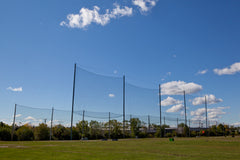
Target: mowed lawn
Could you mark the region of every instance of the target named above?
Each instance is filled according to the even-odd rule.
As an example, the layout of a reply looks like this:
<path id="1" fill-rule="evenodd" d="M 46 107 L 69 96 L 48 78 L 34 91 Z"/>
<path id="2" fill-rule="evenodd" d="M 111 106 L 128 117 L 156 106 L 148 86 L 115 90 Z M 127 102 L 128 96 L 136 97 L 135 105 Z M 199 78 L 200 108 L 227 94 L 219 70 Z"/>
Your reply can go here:
<path id="1" fill-rule="evenodd" d="M 133 159 L 142 160 L 140 159 L 148 160 L 155 159 L 159 160 L 170 159 L 189 159 L 196 160 L 194 159 L 205 160 L 213 159 L 220 160 L 233 159 L 240 160 L 240 137 L 211 137 L 207 138 L 201 137 L 199 138 L 175 138 L 175 142 L 171 142 L 166 138 L 129 139 L 127 139 L 116 141 L 103 141 L 99 140 L 77 141 L 30 141 L 12 142 L 0 141 L 0 160 L 82 160 L 101 159 L 106 160 L 127 159 L 131 160 Z"/>

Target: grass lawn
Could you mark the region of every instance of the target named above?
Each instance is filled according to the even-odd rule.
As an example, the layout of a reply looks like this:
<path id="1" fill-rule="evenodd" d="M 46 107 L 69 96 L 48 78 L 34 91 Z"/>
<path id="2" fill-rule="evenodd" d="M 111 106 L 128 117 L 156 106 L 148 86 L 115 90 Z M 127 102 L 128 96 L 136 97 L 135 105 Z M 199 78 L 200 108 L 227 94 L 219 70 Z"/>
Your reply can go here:
<path id="1" fill-rule="evenodd" d="M 0 141 L 0 160 L 82 160 L 101 159 L 106 160 L 127 159 L 148 160 L 155 159 L 159 160 L 170 159 L 189 159 L 196 160 L 194 159 L 205 160 L 213 159 L 220 160 L 233 159 L 240 160 L 240 137 L 214 137 L 206 138 L 202 137 L 200 138 L 175 138 L 175 142 L 171 142 L 166 138 L 131 139 L 127 139 L 116 141 L 102 141 L 100 140 L 90 141 L 28 141 L 12 142 Z"/>

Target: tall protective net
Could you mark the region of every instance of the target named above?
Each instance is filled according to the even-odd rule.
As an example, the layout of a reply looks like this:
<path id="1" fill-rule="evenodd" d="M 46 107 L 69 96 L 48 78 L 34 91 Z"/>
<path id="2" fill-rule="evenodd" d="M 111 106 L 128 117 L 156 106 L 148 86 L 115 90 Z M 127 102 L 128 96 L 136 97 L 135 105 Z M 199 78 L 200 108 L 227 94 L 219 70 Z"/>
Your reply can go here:
<path id="1" fill-rule="evenodd" d="M 68 127 L 72 124 L 70 122 L 71 111 L 58 110 L 54 109 L 33 108 L 31 107 L 20 105 L 16 105 L 16 110 L 15 123 L 18 127 L 19 126 L 27 124 L 33 126 L 37 126 L 42 123 L 46 124 L 49 128 L 50 127 L 52 123 L 52 126 L 61 125 Z"/>
<path id="2" fill-rule="evenodd" d="M 218 117 L 213 113 L 223 113 L 224 108 L 208 105 L 208 118 L 206 123 L 206 116 L 205 103 L 200 102 L 197 106 L 193 102 L 195 98 L 201 95 L 187 94 L 185 95 L 186 109 L 186 116 L 185 118 L 184 95 L 160 95 L 159 85 L 154 89 L 141 87 L 128 83 L 128 79 L 124 77 L 105 76 L 88 71 L 79 67 L 76 67 L 74 101 L 73 115 L 71 109 L 65 110 L 34 108 L 18 105 L 16 106 L 15 125 L 20 126 L 27 124 L 33 126 L 37 126 L 40 124 L 44 124 L 50 128 L 54 127 L 60 128 L 64 125 L 70 133 L 71 121 L 71 116 L 73 116 L 73 129 L 79 138 L 89 137 L 94 138 L 94 133 L 98 131 L 99 132 L 98 137 L 113 137 L 115 136 L 113 128 L 117 128 L 120 134 L 131 134 L 132 130 L 131 126 L 132 120 L 136 120 L 142 131 L 146 131 L 150 133 L 156 133 L 157 129 L 160 124 L 166 128 L 178 129 L 181 126 L 186 125 L 193 129 L 198 128 L 200 129 L 219 124 Z M 160 116 L 160 106 L 159 99 L 161 96 L 161 119 Z M 55 128 L 53 132 L 58 137 L 57 129 Z M 70 137 L 65 138 L 59 137 L 57 139 L 69 139 Z M 125 104 L 125 113 L 123 107 Z"/>

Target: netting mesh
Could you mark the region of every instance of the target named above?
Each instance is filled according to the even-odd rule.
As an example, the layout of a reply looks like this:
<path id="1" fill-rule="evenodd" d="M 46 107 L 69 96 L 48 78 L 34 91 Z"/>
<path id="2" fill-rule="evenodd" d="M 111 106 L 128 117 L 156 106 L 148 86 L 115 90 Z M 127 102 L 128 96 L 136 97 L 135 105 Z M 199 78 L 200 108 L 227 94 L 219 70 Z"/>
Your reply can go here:
<path id="1" fill-rule="evenodd" d="M 118 77 L 112 77 L 104 76 L 89 72 L 85 70 L 78 67 L 76 68 L 75 95 L 75 102 L 74 109 L 75 111 L 84 110 L 96 111 L 121 113 L 122 109 L 122 102 L 123 88 L 123 79 Z"/>
<path id="2" fill-rule="evenodd" d="M 154 89 L 139 87 L 131 84 L 122 77 L 114 77 L 101 75 L 90 72 L 76 66 L 75 90 L 75 94 L 73 118 L 73 127 L 78 127 L 79 134 L 83 137 L 83 132 L 91 132 L 94 127 L 101 131 L 103 137 L 107 135 L 106 130 L 110 131 L 114 124 L 118 127 L 121 133 L 123 129 L 123 119 L 124 114 L 123 112 L 124 94 L 125 96 L 125 105 L 126 109 L 125 122 L 125 128 L 129 134 L 131 131 L 131 126 L 130 121 L 135 118 L 141 122 L 141 128 L 148 128 L 156 131 L 156 126 L 160 126 L 160 117 L 159 90 L 158 86 Z M 191 128 L 208 128 L 209 126 L 219 124 L 217 120 L 218 117 L 214 117 L 211 112 L 206 125 L 206 116 L 204 104 L 198 105 L 193 105 L 192 101 L 197 95 L 186 95 L 186 110 L 187 114 L 185 122 L 184 98 L 183 95 L 161 95 L 162 103 L 161 124 L 167 127 L 176 128 L 186 123 Z M 68 110 L 45 109 L 39 108 L 33 108 L 20 105 L 16 105 L 16 124 L 20 126 L 26 124 L 33 126 L 37 126 L 42 123 L 46 124 L 48 127 L 53 126 L 62 126 L 70 128 L 71 124 L 71 117 L 72 111 Z M 90 127 L 89 131 L 84 130 L 85 121 L 87 123 L 87 128 Z M 201 114 L 197 115 L 195 110 L 200 110 Z M 167 99 L 172 101 L 167 102 Z M 125 93 L 124 90 L 124 85 L 125 87 Z"/>

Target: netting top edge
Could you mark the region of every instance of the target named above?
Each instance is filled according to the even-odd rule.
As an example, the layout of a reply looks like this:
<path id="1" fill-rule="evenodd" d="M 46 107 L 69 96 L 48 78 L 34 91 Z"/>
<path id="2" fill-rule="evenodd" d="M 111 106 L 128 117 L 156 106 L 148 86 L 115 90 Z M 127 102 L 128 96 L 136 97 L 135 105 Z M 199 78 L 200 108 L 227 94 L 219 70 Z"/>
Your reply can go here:
<path id="1" fill-rule="evenodd" d="M 124 79 L 122 78 L 126 75 L 123 75 L 123 77 L 115 76 L 105 75 L 101 74 L 91 71 L 88 70 L 82 67 L 79 67 L 77 64 L 77 67 L 76 65 L 77 69 L 83 70 L 85 72 L 99 76 L 105 77 L 105 78 L 120 79 Z M 144 87 L 135 85 L 128 82 L 126 82 L 126 85 L 130 85 L 130 86 L 142 89 L 150 90 L 154 90 L 158 91 L 158 87 L 157 89 Z"/>
<path id="2" fill-rule="evenodd" d="M 20 107 L 32 109 L 46 110 L 52 111 L 50 110 L 54 109 L 54 111 L 58 111 L 71 112 L 70 110 L 65 110 L 57 109 L 53 107 L 52 109 L 48 108 L 43 108 L 35 107 L 25 106 L 27 105 L 16 104 L 18 108 L 19 107 Z"/>

